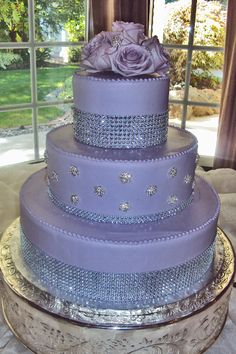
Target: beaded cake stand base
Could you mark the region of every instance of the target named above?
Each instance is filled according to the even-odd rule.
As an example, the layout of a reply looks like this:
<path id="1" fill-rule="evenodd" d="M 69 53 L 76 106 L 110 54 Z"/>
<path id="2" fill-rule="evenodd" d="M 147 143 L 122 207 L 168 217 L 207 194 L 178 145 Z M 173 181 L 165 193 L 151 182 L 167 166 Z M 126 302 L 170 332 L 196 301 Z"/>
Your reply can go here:
<path id="1" fill-rule="evenodd" d="M 19 234 L 19 222 L 17 219 L 6 231 L 3 236 L 0 249 L 0 264 L 2 273 L 3 287 L 2 307 L 5 319 L 13 333 L 30 349 L 37 354 L 140 354 L 192 354 L 203 353 L 215 340 L 223 327 L 227 314 L 229 299 L 234 272 L 234 254 L 230 243 L 224 233 L 218 229 L 216 241 L 216 252 L 212 274 L 207 284 L 200 290 L 182 300 L 156 307 L 133 310 L 90 309 L 64 300 L 59 297 L 55 297 L 48 293 L 33 277 L 20 261 Z"/>

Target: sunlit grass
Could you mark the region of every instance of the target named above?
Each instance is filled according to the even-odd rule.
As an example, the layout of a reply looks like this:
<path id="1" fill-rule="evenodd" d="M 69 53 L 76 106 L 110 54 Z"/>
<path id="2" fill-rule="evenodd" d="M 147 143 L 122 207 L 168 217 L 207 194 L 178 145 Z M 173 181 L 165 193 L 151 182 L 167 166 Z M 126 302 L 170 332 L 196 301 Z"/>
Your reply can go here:
<path id="1" fill-rule="evenodd" d="M 26 110 L 11 111 L 5 112 L 1 112 L 0 115 L 0 128 L 10 128 L 24 126 L 31 126 L 32 124 L 32 112 L 31 108 Z M 44 124 L 49 122 L 53 120 L 58 116 L 60 116 L 63 114 L 61 110 L 59 108 L 55 107 L 46 107 L 42 109 L 44 110 L 43 111 L 39 110 L 38 117 L 38 124 Z"/>
<path id="2" fill-rule="evenodd" d="M 55 96 L 54 100 L 61 100 L 72 97 L 72 89 L 71 85 L 72 79 L 72 75 L 79 66 L 73 65 L 68 65 L 66 66 L 45 67 L 37 69 L 37 85 L 38 89 L 37 93 L 39 101 L 45 101 L 47 95 L 59 90 L 59 96 Z M 0 105 L 7 105 L 25 103 L 31 103 L 31 92 L 30 69 L 22 69 L 20 70 L 0 70 L 0 85 L 2 94 L 0 96 Z M 0 115 L 0 128 L 15 127 L 23 125 L 28 126 L 32 124 L 32 113 L 30 109 L 25 110 L 2 112 Z M 62 111 L 56 107 L 48 107 L 43 110 L 39 110 L 38 123 L 42 124 L 55 119 L 57 115 L 61 115 Z"/>

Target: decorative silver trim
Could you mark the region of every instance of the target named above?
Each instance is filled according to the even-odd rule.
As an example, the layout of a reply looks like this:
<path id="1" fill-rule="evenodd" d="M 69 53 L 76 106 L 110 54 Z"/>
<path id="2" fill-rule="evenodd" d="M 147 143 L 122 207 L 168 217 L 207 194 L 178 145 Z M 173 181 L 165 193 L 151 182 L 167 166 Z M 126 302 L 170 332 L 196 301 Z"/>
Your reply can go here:
<path id="1" fill-rule="evenodd" d="M 19 236 L 19 220 L 17 219 L 5 232 L 1 241 L 0 248 L 0 265 L 4 281 L 18 296 L 19 300 L 22 299 L 47 312 L 71 320 L 90 326 L 100 326 L 101 327 L 106 326 L 123 329 L 128 326 L 143 328 L 152 325 L 172 323 L 185 319 L 214 304 L 228 291 L 232 284 L 234 275 L 234 253 L 231 245 L 224 233 L 218 228 L 216 243 L 216 248 L 213 275 L 209 282 L 199 290 L 189 296 L 178 301 L 161 306 L 144 308 L 133 310 L 119 310 L 91 308 L 73 303 L 54 296 L 47 292 L 29 272 L 30 279 L 23 275 L 18 269 L 13 261 L 11 248 L 15 242 L 15 238 Z M 226 306 L 225 311 L 228 311 Z"/>
<path id="2" fill-rule="evenodd" d="M 82 111 L 74 107 L 73 109 L 74 131 L 75 139 L 81 143 L 93 146 L 107 148 L 124 148 L 128 149 L 133 148 L 144 148 L 158 145 L 163 143 L 167 140 L 168 122 L 168 111 L 159 114 L 130 116 L 113 116 L 96 114 Z"/>

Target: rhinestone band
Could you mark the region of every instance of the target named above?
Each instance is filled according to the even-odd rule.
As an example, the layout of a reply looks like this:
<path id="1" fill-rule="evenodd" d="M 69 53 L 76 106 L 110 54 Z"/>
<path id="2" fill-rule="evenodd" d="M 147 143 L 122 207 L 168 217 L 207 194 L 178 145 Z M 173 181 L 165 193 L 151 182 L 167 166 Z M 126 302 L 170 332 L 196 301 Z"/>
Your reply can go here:
<path id="1" fill-rule="evenodd" d="M 143 308 L 155 305 L 159 305 L 179 299 L 184 292 L 191 291 L 191 287 L 197 282 L 207 277 L 207 274 L 213 261 L 214 251 L 214 243 L 200 255 L 193 259 L 183 264 L 160 271 L 156 271 L 141 273 L 110 273 L 91 271 L 68 265 L 49 256 L 34 246 L 21 231 L 22 254 L 26 263 L 37 277 L 41 283 L 49 289 L 52 294 L 59 295 L 65 299 L 79 304 L 97 308 L 130 309 Z"/>
<path id="2" fill-rule="evenodd" d="M 53 203 L 62 210 L 68 213 L 91 221 L 108 223 L 119 224 L 138 224 L 148 222 L 156 221 L 160 221 L 175 215 L 183 210 L 192 202 L 193 198 L 193 192 L 189 199 L 182 201 L 174 207 L 174 208 L 157 213 L 145 215 L 135 216 L 123 216 L 105 215 L 92 212 L 77 208 L 76 206 L 68 205 L 62 201 L 54 194 L 52 192 L 49 187 L 48 192 L 49 196 Z M 129 206 L 128 203 L 124 208 L 128 212 Z M 120 207 L 122 211 L 125 211 L 121 207 L 124 203 L 123 201 L 118 208 Z"/>
<path id="3" fill-rule="evenodd" d="M 168 111 L 158 114 L 134 116 L 113 116 L 88 113 L 81 111 L 74 107 L 73 109 L 74 127 L 74 135 L 76 140 L 82 143 L 98 147 L 111 148 L 144 148 L 158 145 L 164 143 L 167 138 Z"/>

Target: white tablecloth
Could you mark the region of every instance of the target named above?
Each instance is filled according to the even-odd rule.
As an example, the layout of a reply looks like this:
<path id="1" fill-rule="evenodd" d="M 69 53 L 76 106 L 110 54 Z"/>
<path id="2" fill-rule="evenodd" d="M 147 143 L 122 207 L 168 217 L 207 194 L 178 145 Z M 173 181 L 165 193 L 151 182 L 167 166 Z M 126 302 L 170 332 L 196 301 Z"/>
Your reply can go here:
<path id="1" fill-rule="evenodd" d="M 0 235 L 7 227 L 19 214 L 19 191 L 20 187 L 26 178 L 35 171 L 44 167 L 44 163 L 36 164 L 19 164 L 0 168 Z M 230 239 L 236 251 L 236 171 L 229 169 L 222 169 L 206 172 L 198 168 L 197 173 L 207 179 L 215 188 L 219 194 L 221 201 L 221 211 L 219 221 L 219 225 L 224 231 Z M 233 288 L 230 304 L 229 314 L 224 328 L 220 336 L 211 348 L 205 354 L 236 354 L 236 288 Z M 15 338 L 6 325 L 4 321 L 0 309 L 0 354 L 28 354 L 33 353 L 27 349 Z"/>

